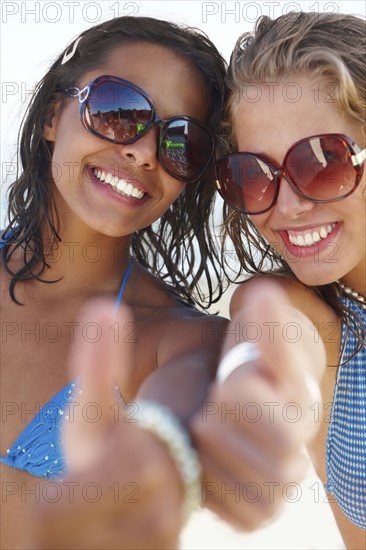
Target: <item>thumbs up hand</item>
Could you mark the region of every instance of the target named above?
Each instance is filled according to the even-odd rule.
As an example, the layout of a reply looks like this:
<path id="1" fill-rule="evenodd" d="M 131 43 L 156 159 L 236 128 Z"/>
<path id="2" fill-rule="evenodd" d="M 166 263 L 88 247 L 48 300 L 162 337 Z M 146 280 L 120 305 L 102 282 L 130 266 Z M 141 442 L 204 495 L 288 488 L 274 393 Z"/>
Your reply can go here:
<path id="1" fill-rule="evenodd" d="M 229 364 L 229 353 L 234 353 L 237 368 L 225 367 L 224 377 L 212 383 L 207 398 L 190 424 L 191 434 L 198 449 L 203 469 L 202 490 L 202 503 L 242 530 L 253 530 L 278 514 L 283 502 L 283 490 L 285 486 L 298 483 L 305 473 L 307 462 L 302 445 L 315 434 L 316 428 L 309 408 L 320 399 L 319 384 L 325 365 L 325 353 L 322 343 L 316 340 L 309 320 L 289 303 L 285 293 L 278 285 L 265 280 L 251 285 L 251 293 L 245 293 L 241 287 L 235 296 L 236 310 L 223 343 L 221 365 Z M 66 433 L 65 446 L 70 465 L 69 475 L 64 483 L 76 487 L 71 502 L 70 491 L 62 491 L 62 498 L 44 507 L 37 517 L 37 547 L 42 548 L 176 548 L 182 517 L 183 486 L 175 464 L 163 443 L 152 433 L 139 429 L 131 414 L 126 416 L 126 405 L 121 396 L 116 400 L 116 385 L 122 394 L 128 386 L 128 373 L 133 370 L 134 348 L 122 341 L 116 341 L 110 328 L 116 321 L 112 302 L 100 298 L 88 304 L 81 317 L 80 324 L 97 323 L 103 338 L 94 344 L 80 339 L 74 345 L 70 361 L 71 377 L 80 376 L 83 385 L 72 419 L 65 427 Z M 117 317 L 118 324 L 130 323 L 132 318 L 129 308 L 122 307 Z M 256 344 L 242 357 L 243 347 L 233 351 L 245 339 Z M 96 499 L 86 498 L 84 488 L 92 486 L 99 491 Z M 86 414 L 86 410 L 95 411 L 94 415 Z"/>
<path id="2" fill-rule="evenodd" d="M 35 537 L 37 548 L 46 549 L 112 548 L 127 549 L 171 549 L 176 547 L 181 525 L 181 511 L 183 495 L 182 483 L 175 465 L 165 445 L 154 434 L 139 428 L 133 413 L 133 405 L 126 407 L 121 396 L 116 402 L 116 385 L 122 392 L 128 382 L 127 377 L 134 360 L 133 344 L 115 340 L 114 333 L 109 328 L 117 322 L 123 325 L 132 321 L 131 311 L 123 305 L 116 317 L 113 311 L 113 302 L 101 297 L 87 304 L 79 320 L 81 326 L 94 322 L 102 338 L 95 342 L 88 342 L 80 336 L 73 346 L 69 365 L 72 377 L 79 376 L 82 381 L 81 388 L 73 407 L 73 414 L 65 425 L 65 450 L 69 463 L 68 477 L 59 484 L 61 497 L 55 502 L 48 502 L 35 513 Z"/>
<path id="3" fill-rule="evenodd" d="M 250 294 L 243 285 L 236 291 L 233 318 L 227 330 L 217 380 L 212 385 L 206 401 L 192 422 L 191 428 L 203 467 L 203 500 L 210 508 L 239 529 L 250 530 L 259 527 L 278 514 L 284 502 L 283 495 L 284 487 L 301 481 L 308 464 L 303 444 L 316 434 L 318 427 L 310 408 L 321 399 L 319 384 L 326 362 L 325 349 L 320 339 L 314 339 L 314 328 L 308 318 L 290 304 L 286 294 L 278 284 L 264 280 L 250 284 Z M 242 345 L 244 339 L 252 343 Z"/>
<path id="4" fill-rule="evenodd" d="M 95 326 L 96 336 L 88 340 L 80 332 L 75 343 L 71 348 L 69 363 L 69 370 L 71 377 L 79 379 L 78 392 L 74 400 L 72 414 L 65 426 L 65 438 L 64 447 L 70 467 L 74 471 L 90 468 L 106 446 L 112 444 L 110 440 L 117 436 L 118 431 L 129 428 L 126 404 L 121 393 L 128 383 L 128 374 L 134 359 L 134 344 L 117 337 L 116 331 L 110 328 L 134 322 L 128 306 L 121 305 L 117 316 L 112 313 L 113 304 L 103 299 L 95 299 L 83 308 L 79 322 L 80 327 Z M 131 419 L 132 423 L 136 424 L 137 420 Z"/>

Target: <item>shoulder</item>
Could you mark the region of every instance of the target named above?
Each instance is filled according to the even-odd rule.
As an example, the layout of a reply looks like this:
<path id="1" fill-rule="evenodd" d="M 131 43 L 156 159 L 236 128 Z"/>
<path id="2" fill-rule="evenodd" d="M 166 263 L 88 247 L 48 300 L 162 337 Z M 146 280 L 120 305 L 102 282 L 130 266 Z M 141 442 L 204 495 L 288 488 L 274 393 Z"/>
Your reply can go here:
<path id="1" fill-rule="evenodd" d="M 290 303 L 305 314 L 309 319 L 315 323 L 336 321 L 340 320 L 331 306 L 324 301 L 317 293 L 314 289 L 303 284 L 298 280 L 290 276 L 286 276 L 273 274 L 262 276 L 254 276 L 238 286 L 233 295 L 230 307 L 231 316 L 235 311 L 244 302 L 245 304 L 245 298 L 249 293 L 260 292 L 261 285 L 269 283 L 273 284 L 274 290 L 276 286 L 285 291 Z"/>
<path id="2" fill-rule="evenodd" d="M 240 307 L 245 307 L 245 303 L 246 297 L 253 293 L 260 293 L 264 284 L 271 284 L 275 293 L 277 288 L 284 290 L 291 305 L 303 313 L 309 320 L 309 328 L 313 333 L 316 340 L 319 334 L 325 345 L 327 353 L 327 361 L 328 365 L 338 365 L 341 342 L 342 330 L 340 318 L 331 306 L 327 303 L 311 288 L 304 285 L 299 281 L 291 276 L 272 275 L 256 276 L 239 285 L 233 295 L 230 307 L 231 318 Z"/>
<path id="3" fill-rule="evenodd" d="M 158 350 L 159 364 L 165 363 L 174 357 L 192 352 L 196 353 L 200 352 L 206 355 L 213 355 L 217 356 L 220 352 L 221 346 L 225 336 L 225 330 L 229 320 L 222 317 L 203 313 L 186 306 L 169 308 L 156 327 L 156 335 L 158 343 Z"/>
<path id="4" fill-rule="evenodd" d="M 222 317 L 207 314 L 182 301 L 177 293 L 171 293 L 161 281 L 139 266 L 134 282 L 130 289 L 130 293 L 127 299 L 139 328 L 139 355 L 142 361 L 151 364 L 162 365 L 176 356 L 204 349 L 204 353 L 219 353 L 228 320 Z"/>

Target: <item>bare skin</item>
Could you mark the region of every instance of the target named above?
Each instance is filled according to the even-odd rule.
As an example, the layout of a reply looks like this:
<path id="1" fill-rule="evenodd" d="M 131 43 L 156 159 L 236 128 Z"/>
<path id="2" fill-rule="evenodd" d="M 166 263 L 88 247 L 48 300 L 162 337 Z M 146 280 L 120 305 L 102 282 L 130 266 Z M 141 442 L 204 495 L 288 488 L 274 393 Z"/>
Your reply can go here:
<path id="1" fill-rule="evenodd" d="M 12 302 L 8 294 L 9 276 L 2 268 L 2 320 L 17 332 L 4 341 L 1 369 L 1 400 L 30 410 L 43 405 L 72 379 L 78 370 L 71 375 L 66 367 L 71 342 L 70 329 L 75 326 L 75 340 L 85 326 L 77 319 L 84 302 L 96 295 L 117 295 L 127 264 L 132 233 L 151 223 L 163 213 L 182 191 L 183 184 L 166 174 L 156 158 L 157 134 L 154 128 L 136 142 L 121 146 L 106 142 L 86 132 L 78 118 L 78 102 L 74 99 L 65 106 L 55 105 L 52 119 L 44 128 L 44 137 L 53 144 L 54 170 L 71 162 L 75 168 L 72 179 L 65 169 L 51 187 L 60 217 L 61 244 L 48 259 L 50 266 L 42 275 L 47 280 L 61 279 L 52 285 L 29 280 L 16 286 L 16 296 L 24 307 Z M 134 346 L 119 362 L 114 361 L 112 371 L 124 370 L 118 385 L 125 400 L 130 401 L 139 395 L 145 398 L 156 399 L 169 406 L 187 426 L 205 397 L 208 387 L 214 376 L 221 348 L 224 319 L 211 318 L 183 305 L 142 268 L 134 263 L 124 295 L 137 343 L 130 345 L 131 327 L 123 317 L 120 345 Z M 84 499 L 77 500 L 71 516 L 67 508 L 60 508 L 66 523 L 56 514 L 55 528 L 43 544 L 44 548 L 57 547 L 62 539 L 63 548 L 72 547 L 75 534 L 67 526 L 75 526 L 75 518 L 80 517 L 77 547 L 119 547 L 170 548 L 175 545 L 181 523 L 182 484 L 168 451 L 150 434 L 117 424 L 112 430 L 118 437 L 110 437 L 94 461 L 70 473 L 79 482 L 96 480 L 102 484 L 119 480 L 141 484 L 142 505 L 129 507 L 122 501 L 110 517 L 112 492 L 95 508 L 93 517 Z M 164 48 L 143 44 L 130 44 L 111 52 L 102 72 L 134 81 L 150 94 L 161 117 L 166 118 L 182 113 L 205 121 L 208 108 L 203 98 L 201 77 L 189 63 Z M 219 418 L 210 421 L 211 431 L 204 439 L 199 415 L 192 422 L 192 431 L 210 481 L 218 484 L 227 478 L 245 484 L 249 475 L 251 480 L 267 480 L 269 464 L 273 465 L 272 454 L 279 455 L 276 446 L 259 467 L 242 470 L 241 465 L 248 455 L 239 443 L 246 431 L 246 424 L 223 425 Z M 2 467 L 3 483 L 13 482 L 19 489 L 2 508 L 2 545 L 7 548 L 32 548 L 29 536 L 28 510 L 35 503 L 32 497 L 22 498 L 22 481 L 32 488 L 36 480 L 23 472 Z M 116 166 L 122 170 L 125 163 L 133 163 L 140 185 L 147 190 L 147 200 L 137 205 L 87 178 L 89 166 Z M 265 499 L 255 508 L 214 498 L 206 503 L 235 524 L 253 530 L 278 512 L 282 505 L 277 498 L 271 507 Z M 285 469 L 298 481 L 304 469 L 298 441 L 294 442 L 284 426 L 284 440 L 288 439 L 285 456 L 278 456 L 278 473 L 271 471 L 271 475 L 279 475 L 283 483 Z M 1 455 L 3 455 L 23 429 L 26 421 L 15 412 L 2 419 Z M 232 376 L 222 388 L 213 387 L 211 396 L 219 405 L 232 395 L 243 390 Z M 101 74 L 99 69 L 82 76 L 80 86 L 85 85 Z M 86 251 L 90 245 L 101 252 L 98 260 L 91 261 Z M 133 518 L 128 524 L 112 521 L 123 512 Z M 220 431 L 226 433 L 227 456 L 222 456 Z M 267 442 L 254 438 L 254 448 L 260 447 L 266 457 Z M 23 331 L 34 327 L 40 322 L 40 338 Z M 61 331 L 53 343 L 48 332 L 53 326 Z M 105 318 L 96 307 L 96 321 L 105 326 Z M 52 512 L 50 507 L 44 514 L 51 514 L 42 527 L 52 526 Z M 91 358 L 95 367 L 100 366 L 102 354 Z M 19 267 L 20 257 L 13 257 L 11 268 Z M 85 358 L 83 352 L 76 366 L 82 369 Z M 208 321 L 213 329 L 211 338 L 206 331 Z M 108 329 L 113 324 L 108 317 L 107 335 L 114 336 Z M 89 527 L 89 517 L 93 518 L 93 532 Z M 66 539 L 58 537 L 57 526 Z M 152 480 L 151 464 L 155 472 Z"/>
<path id="2" fill-rule="evenodd" d="M 204 477 L 209 492 L 215 479 L 221 478 L 225 481 L 222 491 L 216 491 L 209 506 L 232 523 L 239 529 L 252 530 L 257 527 L 264 509 L 272 510 L 271 517 L 277 517 L 284 503 L 283 494 L 284 485 L 300 478 L 309 463 L 303 453 L 303 445 L 313 438 L 319 427 L 313 423 L 310 405 L 316 403 L 321 407 L 319 384 L 325 365 L 325 352 L 321 340 L 315 343 L 308 318 L 292 305 L 279 285 L 268 280 L 252 282 L 248 293 L 244 284 L 234 293 L 231 310 L 232 323 L 228 328 L 227 338 L 223 346 L 223 355 L 239 342 L 236 335 L 238 326 L 243 333 L 249 325 L 256 326 L 261 338 L 255 339 L 260 358 L 248 362 L 234 371 L 223 385 L 213 384 L 209 391 L 208 402 L 222 404 L 216 414 L 207 415 L 206 424 L 195 422 L 193 433 L 199 434 L 198 445 L 201 450 L 207 448 L 212 451 L 203 453 Z M 301 337 L 295 346 L 282 338 L 274 337 L 267 328 L 275 323 L 281 329 L 289 323 L 295 323 L 300 327 Z M 233 507 L 231 520 L 227 513 L 229 509 L 221 509 L 226 487 L 232 490 L 236 487 L 233 472 L 241 472 L 236 479 L 244 478 L 240 490 L 239 506 Z M 295 423 L 288 421 L 285 412 L 289 403 L 296 403 L 302 412 L 301 419 Z M 244 522 L 240 515 L 241 508 L 248 509 Z M 211 457 L 221 453 L 221 460 L 214 462 Z M 235 499 L 226 494 L 226 500 L 231 502 Z M 217 439 L 221 440 L 221 447 L 217 448 Z M 262 527 L 267 523 L 263 517 Z"/>
<path id="3" fill-rule="evenodd" d="M 340 280 L 362 294 L 366 294 L 366 275 L 365 243 L 366 231 L 365 206 L 365 173 L 356 191 L 345 199 L 332 203 L 316 204 L 305 200 L 294 193 L 284 178 L 280 181 L 280 191 L 275 205 L 266 213 L 250 216 L 253 222 L 261 233 L 283 257 L 287 258 L 294 275 L 299 281 L 276 278 L 286 291 L 292 304 L 306 315 L 318 330 L 326 348 L 328 368 L 321 384 L 324 407 L 320 410 L 324 415 L 319 432 L 308 448 L 321 481 L 326 482 L 325 453 L 330 411 L 341 344 L 341 323 L 334 310 L 304 285 L 315 286 Z M 287 102 L 281 91 L 288 81 L 282 79 L 271 101 L 264 91 L 260 101 L 249 106 L 242 103 L 238 106 L 235 115 L 235 128 L 239 151 L 249 151 L 259 154 L 263 154 L 281 164 L 286 152 L 293 143 L 308 136 L 326 133 L 342 133 L 350 136 L 361 147 L 365 146 L 364 134 L 360 124 L 344 114 L 336 103 L 329 104 L 323 97 L 316 103 L 310 87 L 315 83 L 310 75 L 296 75 L 296 80 L 302 91 L 301 99 L 295 103 Z M 293 256 L 281 234 L 289 230 L 296 231 L 300 234 L 306 230 L 313 230 L 332 223 L 338 227 L 330 243 L 332 257 L 329 256 L 330 247 L 312 255 L 300 252 Z M 347 547 L 353 550 L 365 549 L 365 532 L 353 524 L 341 511 L 331 496 L 330 502 L 338 524 Z M 237 292 L 245 298 L 251 290 L 251 280 Z"/>
<path id="4" fill-rule="evenodd" d="M 144 432 L 134 421 L 133 410 L 126 414 L 121 406 L 116 420 L 116 399 L 111 389 L 117 381 L 120 387 L 126 386 L 127 371 L 121 372 L 120 364 L 127 365 L 133 360 L 133 349 L 122 342 L 116 343 L 106 331 L 107 336 L 93 345 L 79 338 L 72 349 L 71 372 L 81 372 L 84 380 L 83 393 L 78 399 L 79 404 L 98 403 L 103 413 L 98 422 L 88 423 L 78 407 L 72 421 L 66 423 L 66 449 L 71 469 L 67 484 L 81 485 L 92 482 L 101 488 L 101 499 L 91 505 L 78 494 L 73 502 L 63 494 L 57 502 L 38 511 L 36 539 L 40 548 L 176 548 L 179 525 L 179 513 L 183 496 L 181 484 L 170 478 L 173 462 L 162 455 L 163 445 L 149 434 L 148 461 L 143 458 L 147 443 Z M 274 317 L 285 323 L 296 319 L 304 329 L 304 337 L 296 349 L 287 343 L 278 345 L 262 339 L 259 345 L 261 355 L 259 359 L 235 371 L 223 385 L 212 384 L 208 396 L 190 423 L 191 432 L 198 449 L 203 468 L 202 487 L 202 504 L 207 506 L 241 530 L 253 530 L 278 513 L 283 505 L 281 493 L 288 480 L 300 480 L 305 470 L 306 462 L 301 450 L 302 443 L 308 440 L 317 428 L 311 421 L 311 414 L 304 415 L 304 421 L 295 425 L 284 422 L 278 415 L 273 419 L 264 414 L 258 423 L 249 426 L 243 417 L 222 414 L 240 403 L 242 408 L 253 401 L 264 410 L 263 401 L 272 400 L 284 404 L 294 399 L 305 409 L 318 395 L 316 380 L 324 365 L 324 351 L 321 343 L 311 342 L 307 319 L 285 303 L 286 298 L 279 288 L 266 283 L 240 309 L 233 322 L 243 324 L 250 319 L 262 325 Z M 175 368 L 164 366 L 146 379 L 138 395 L 166 402 L 172 392 Z M 110 300 L 100 299 L 91 302 L 80 317 L 82 323 L 95 319 L 106 330 L 116 318 L 110 307 Z M 182 357 L 190 375 L 175 377 L 182 393 L 194 394 L 192 379 L 195 385 L 198 376 L 194 374 L 200 360 L 206 361 L 204 350 L 196 350 L 193 354 Z M 119 322 L 131 320 L 131 311 L 123 307 L 118 317 Z M 253 505 L 248 485 L 261 493 Z M 241 498 L 227 498 L 226 492 L 234 487 Z M 223 353 L 236 343 L 228 337 Z M 303 359 L 301 366 L 294 356 L 300 349 Z M 314 381 L 314 388 L 306 383 L 304 372 Z M 209 414 L 207 406 L 217 405 L 216 414 Z M 129 489 L 129 494 L 123 498 L 122 488 Z M 121 488 L 117 501 L 114 489 Z M 164 371 L 158 382 L 159 370 Z M 253 305 L 260 307 L 253 313 Z M 171 398 L 171 408 L 176 407 Z"/>
<path id="5" fill-rule="evenodd" d="M 320 387 L 322 395 L 322 404 L 314 408 L 313 402 L 311 417 L 318 425 L 318 433 L 308 442 L 307 447 L 317 473 L 324 485 L 326 481 L 325 460 L 326 443 L 329 424 L 329 417 L 333 396 L 336 373 L 336 366 L 339 357 L 341 332 L 339 319 L 332 309 L 320 299 L 315 293 L 294 280 L 287 280 L 280 278 L 276 278 L 276 282 L 284 288 L 292 304 L 306 315 L 309 319 L 309 326 L 314 331 L 315 327 L 319 329 L 319 334 L 324 343 L 327 355 L 327 368 L 321 381 Z M 330 505 L 347 548 L 357 550 L 363 550 L 365 546 L 365 532 L 353 524 L 342 512 L 332 495 L 328 495 Z M 255 284 L 254 280 L 246 283 L 237 290 L 233 299 L 232 311 L 236 311 L 236 303 L 240 300 L 244 300 L 252 294 L 252 288 Z M 332 329 L 332 338 L 328 337 Z M 320 413 L 319 418 L 316 411 Z"/>
<path id="6" fill-rule="evenodd" d="M 23 306 L 14 303 L 8 294 L 9 276 L 1 267 L 1 318 L 5 326 L 17 333 L 8 335 L 3 342 L 1 358 L 1 402 L 15 405 L 11 413 L 2 418 L 1 454 L 5 455 L 7 450 L 37 410 L 66 385 L 72 379 L 66 367 L 70 346 L 78 334 L 77 317 L 84 302 L 95 295 L 117 295 L 127 266 L 131 234 L 159 218 L 181 192 L 184 185 L 167 174 L 156 159 L 157 133 L 155 127 L 134 144 L 116 146 L 86 132 L 78 117 L 78 100 L 72 100 L 61 109 L 59 103 L 54 106 L 52 119 L 44 128 L 44 137 L 53 144 L 53 167 L 62 167 L 54 183 L 50 182 L 50 191 L 54 196 L 61 222 L 59 232 L 63 241 L 48 258 L 50 267 L 42 274 L 45 280 L 61 279 L 52 285 L 29 280 L 16 286 L 16 297 Z M 133 321 L 126 327 L 122 326 L 118 335 L 121 340 L 138 340 L 128 345 L 137 349 L 134 359 L 129 365 L 124 387 L 119 388 L 127 401 L 133 399 L 145 378 L 162 365 L 169 365 L 184 352 L 193 351 L 202 344 L 202 331 L 206 316 L 185 306 L 169 294 L 159 282 L 135 262 L 123 297 L 131 309 Z M 150 94 L 162 119 L 182 114 L 205 121 L 208 110 L 201 93 L 203 83 L 200 75 L 193 65 L 165 48 L 143 44 L 134 44 L 113 50 L 103 68 L 84 75 L 83 85 L 102 73 L 115 75 L 135 82 Z M 112 192 L 106 195 L 104 188 L 90 182 L 86 175 L 89 165 L 113 166 L 122 171 L 127 164 L 135 166 L 135 176 L 146 191 L 147 197 L 138 205 Z M 31 543 L 26 520 L 28 509 L 35 501 L 30 497 L 23 499 L 20 489 L 1 509 L 1 545 L 5 548 L 28 548 Z M 180 481 L 169 454 L 147 433 L 139 438 L 148 450 L 138 454 L 153 460 L 154 453 L 162 474 L 171 510 L 176 510 L 170 529 L 164 531 L 168 541 L 175 538 L 179 522 Z M 219 341 L 207 349 L 201 372 L 187 400 L 181 395 L 177 383 L 175 402 L 188 419 L 204 396 L 209 382 L 214 374 L 214 368 L 220 345 Z M 15 483 L 18 488 L 23 480 L 33 487 L 36 480 L 24 472 L 14 470 L 2 464 L 2 484 Z M 177 506 L 171 504 L 169 488 L 176 486 Z M 10 268 L 16 271 L 21 264 L 20 256 L 14 256 Z M 40 328 L 40 337 L 28 334 L 38 323 Z M 72 162 L 75 170 L 71 177 L 64 163 Z M 23 519 L 21 528 L 15 526 L 20 514 Z M 34 412 L 21 417 L 20 409 Z M 148 544 L 162 544 L 160 537 Z M 169 79 L 160 78 L 161 73 L 169 73 Z M 182 405 L 186 400 L 189 404 L 187 409 Z M 93 251 L 100 254 L 96 261 Z M 59 332 L 51 334 L 53 326 Z M 220 326 L 223 321 L 214 319 Z"/>
<path id="7" fill-rule="evenodd" d="M 13 326 L 23 324 L 23 331 L 40 323 L 44 328 L 50 323 L 66 329 L 57 343 L 35 342 L 35 338 L 28 334 L 20 343 L 20 333 L 2 345 L 2 401 L 18 405 L 18 414 L 8 414 L 2 425 L 1 454 L 5 455 L 7 450 L 31 418 L 33 414 L 21 415 L 19 410 L 36 411 L 70 381 L 70 375 L 65 369 L 70 346 L 69 329 L 72 323 L 77 323 L 77 312 L 88 297 L 94 294 L 95 290 L 82 293 L 78 284 L 74 294 L 68 289 L 65 295 L 60 294 L 52 300 L 38 283 L 32 293 L 35 305 L 31 308 L 17 306 L 9 298 L 7 292 L 3 292 L 2 309 L 2 319 Z M 130 343 L 136 354 L 134 360 L 128 367 L 128 372 L 123 372 L 125 384 L 121 391 L 127 401 L 132 400 L 144 379 L 161 364 L 168 364 L 171 359 L 189 348 L 193 349 L 201 344 L 202 327 L 206 317 L 194 310 L 188 309 L 166 294 L 156 281 L 142 269 L 135 264 L 126 291 L 126 301 L 130 307 L 135 319 L 123 333 L 121 325 L 120 337 L 126 340 L 137 339 L 139 345 Z M 24 524 L 22 529 L 14 529 L 14 518 L 18 517 L 19 507 L 25 515 L 25 506 L 34 503 L 34 497 L 28 496 L 25 503 L 21 502 L 21 490 L 16 495 L 8 497 L 6 505 L 2 505 L 2 544 L 4 548 L 26 548 L 23 538 L 27 530 Z M 2 484 L 10 490 L 15 491 L 11 484 L 15 483 L 18 488 L 23 481 L 31 488 L 44 481 L 30 477 L 27 473 L 12 469 L 2 464 Z M 179 480 L 168 456 L 160 451 L 157 443 L 157 461 L 168 476 L 170 466 L 172 478 L 171 485 L 179 487 Z M 205 392 L 204 387 L 211 375 L 209 366 L 200 388 L 199 381 L 194 389 L 202 400 Z M 207 347 L 206 363 L 213 365 L 214 350 L 219 353 L 220 342 L 212 342 L 211 352 Z M 150 444 L 149 449 L 153 456 L 154 446 Z M 3 274 L 4 289 L 7 276 Z M 99 292 L 104 293 L 105 289 L 100 288 Z M 79 335 L 75 329 L 75 338 Z M 220 324 L 219 320 L 212 320 Z"/>

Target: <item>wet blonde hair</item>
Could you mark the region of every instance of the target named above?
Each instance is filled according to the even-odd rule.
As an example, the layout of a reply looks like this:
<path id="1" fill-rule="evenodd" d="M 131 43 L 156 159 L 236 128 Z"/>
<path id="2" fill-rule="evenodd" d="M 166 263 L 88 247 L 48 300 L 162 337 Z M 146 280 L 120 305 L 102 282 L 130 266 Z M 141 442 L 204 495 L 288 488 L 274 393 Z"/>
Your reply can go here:
<path id="1" fill-rule="evenodd" d="M 289 13 L 273 20 L 266 16 L 262 17 L 258 20 L 253 33 L 246 33 L 239 37 L 231 57 L 228 79 L 230 94 L 227 107 L 226 126 L 229 152 L 235 149 L 235 136 L 231 133 L 232 126 L 231 122 L 235 116 L 244 87 L 299 76 L 321 81 L 331 81 L 334 86 L 334 98 L 340 110 L 361 126 L 365 136 L 366 91 L 366 21 L 348 14 L 303 13 Z M 232 242 L 239 262 L 234 278 L 227 273 L 233 282 L 237 282 L 251 274 L 274 272 L 280 275 L 288 276 L 293 275 L 288 263 L 267 243 L 248 216 L 241 214 L 224 204 L 223 225 L 223 239 L 227 242 Z M 312 288 L 337 312 L 341 319 L 356 336 L 359 344 L 359 350 L 365 343 L 365 330 L 361 320 L 339 302 L 339 289 L 337 284 L 333 283 Z M 226 246 L 221 260 L 225 262 Z M 364 147 L 365 143 L 357 144 Z"/>
<path id="2" fill-rule="evenodd" d="M 229 103 L 229 113 L 234 114 L 240 87 L 301 75 L 305 75 L 315 80 L 329 80 L 336 85 L 331 99 L 336 101 L 340 109 L 359 122 L 365 127 L 366 101 L 365 75 L 366 71 L 366 21 L 350 15 L 307 13 L 290 13 L 274 20 L 266 16 L 258 19 L 254 33 L 246 33 L 239 37 L 231 57 L 229 75 L 228 79 L 231 93 Z"/>

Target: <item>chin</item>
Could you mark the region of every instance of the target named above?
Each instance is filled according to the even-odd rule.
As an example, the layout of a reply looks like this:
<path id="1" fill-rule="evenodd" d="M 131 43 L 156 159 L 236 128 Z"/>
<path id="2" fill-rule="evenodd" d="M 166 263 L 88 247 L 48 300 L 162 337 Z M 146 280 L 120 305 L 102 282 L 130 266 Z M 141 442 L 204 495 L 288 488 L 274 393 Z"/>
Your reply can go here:
<path id="1" fill-rule="evenodd" d="M 320 286 L 330 284 L 339 279 L 333 269 L 332 273 L 328 273 L 324 272 L 322 273 L 320 269 L 317 269 L 313 272 L 309 272 L 299 271 L 293 270 L 293 273 L 298 280 L 307 286 Z"/>

